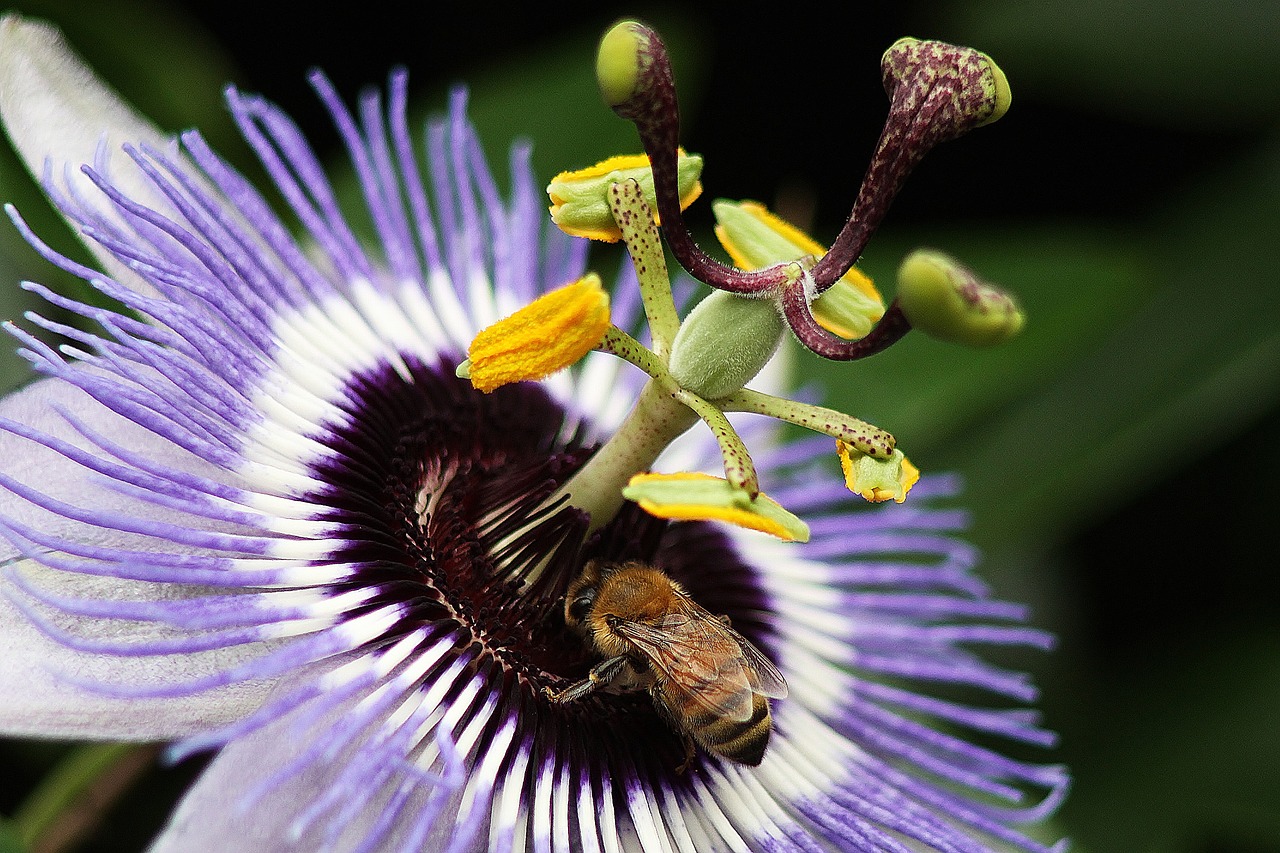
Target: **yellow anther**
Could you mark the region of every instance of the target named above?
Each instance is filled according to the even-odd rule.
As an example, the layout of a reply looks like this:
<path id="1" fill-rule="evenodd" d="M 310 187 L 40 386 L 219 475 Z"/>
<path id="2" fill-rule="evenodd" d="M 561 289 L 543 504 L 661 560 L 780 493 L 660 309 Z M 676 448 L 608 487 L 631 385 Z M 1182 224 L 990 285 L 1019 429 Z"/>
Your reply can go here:
<path id="1" fill-rule="evenodd" d="M 621 233 L 613 217 L 608 200 L 608 190 L 612 184 L 630 179 L 636 179 L 651 210 L 657 207 L 652 174 L 647 154 L 615 156 L 587 168 L 559 173 L 548 185 L 547 190 L 551 203 L 550 210 L 553 222 L 563 231 L 571 235 L 607 242 L 617 242 L 621 237 Z M 699 179 L 702 166 L 702 157 L 679 150 L 677 174 L 681 210 L 685 208 L 700 196 L 702 189 Z"/>
<path id="2" fill-rule="evenodd" d="M 904 502 L 910 490 L 919 479 L 920 471 L 896 448 L 889 458 L 876 458 L 863 453 L 844 441 L 837 439 L 837 448 L 846 484 L 850 491 L 871 502 L 883 502 L 891 499 L 898 503 Z"/>
<path id="3" fill-rule="evenodd" d="M 486 393 L 511 382 L 540 379 L 575 363 L 589 352 L 601 341 L 609 327 L 609 295 L 603 290 L 599 277 L 592 273 L 576 282 L 547 293 L 513 314 L 482 330 L 471 343 L 467 368 L 473 386 Z"/>
<path id="4" fill-rule="evenodd" d="M 733 202 L 719 200 L 712 206 L 718 222 L 715 233 L 735 264 L 741 269 L 750 271 L 780 263 L 821 256 L 827 250 L 807 234 L 769 211 L 765 206 L 753 201 Z M 861 339 L 884 314 L 883 300 L 871 279 L 855 268 L 851 268 L 844 276 L 814 301 L 812 308 L 815 319 L 827 331 L 847 339 Z"/>
<path id="5" fill-rule="evenodd" d="M 657 517 L 674 520 L 720 521 L 769 534 L 786 541 L 809 541 L 809 529 L 805 523 L 761 492 L 753 501 L 744 490 L 736 488 L 724 479 L 697 472 L 680 472 L 671 474 L 643 473 L 633 476 L 623 491 L 623 496 L 638 503 L 643 510 Z"/>

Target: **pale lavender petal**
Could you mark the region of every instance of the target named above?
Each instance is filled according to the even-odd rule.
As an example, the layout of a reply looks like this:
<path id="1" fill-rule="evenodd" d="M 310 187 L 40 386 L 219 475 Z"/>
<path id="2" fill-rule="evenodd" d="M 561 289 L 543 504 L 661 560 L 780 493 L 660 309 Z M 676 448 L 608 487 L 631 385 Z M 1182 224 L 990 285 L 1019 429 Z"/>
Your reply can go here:
<path id="1" fill-rule="evenodd" d="M 134 198 L 158 209 L 167 209 L 160 194 L 119 150 L 122 143 L 147 143 L 159 148 L 172 148 L 174 143 L 128 105 L 90 70 L 68 46 L 57 30 L 45 22 L 9 12 L 0 21 L 0 113 L 11 140 L 36 179 L 87 187 L 90 181 L 79 171 L 82 165 L 98 162 L 99 151 L 108 151 L 110 180 Z M 107 252 L 88 243 L 98 259 L 117 282 L 151 293 L 150 285 Z M 118 218 L 105 198 L 94 207 L 97 213 L 110 219 Z"/>
<path id="2" fill-rule="evenodd" d="M 282 686 L 268 706 L 284 702 L 268 725 L 236 738 L 224 748 L 185 798 L 151 849 L 152 853 L 216 851 L 242 848 L 263 851 L 401 850 L 441 849 L 455 837 L 456 824 L 442 817 L 458 814 L 467 777 L 452 734 L 442 729 L 428 740 L 426 749 L 415 755 L 414 724 L 428 718 L 430 709 L 408 717 L 409 725 L 393 731 L 382 722 L 389 708 L 365 682 L 355 689 L 340 693 L 340 701 L 328 703 L 321 714 L 303 713 L 289 698 L 299 695 L 297 686 Z M 342 667 L 299 672 L 305 682 L 323 684 L 333 693 Z M 398 702 L 406 697 L 393 691 L 391 698 Z M 463 849 L 484 849 L 479 842 Z"/>
<path id="3" fill-rule="evenodd" d="M 164 508 L 113 487 L 112 480 L 48 446 L 52 442 L 61 442 L 101 459 L 102 451 L 76 424 L 94 432 L 111 435 L 117 445 L 150 460 L 155 464 L 216 482 L 228 480 L 227 473 L 109 409 L 74 384 L 46 378 L 0 400 L 0 474 L 37 490 L 51 498 L 79 506 L 93 506 L 97 512 L 139 516 L 200 529 L 238 529 L 231 525 Z M 88 544 L 122 546 L 137 540 L 131 534 L 77 521 L 24 500 L 9 490 L 0 490 L 0 517 L 39 529 L 45 534 Z M 12 560 L 20 551 L 10 540 L 0 541 L 0 560 Z M 43 434 L 49 441 L 37 442 L 26 436 Z"/>
<path id="4" fill-rule="evenodd" d="M 160 686 L 206 677 L 262 653 L 247 645 L 205 653 L 142 660 L 128 657 L 82 654 L 42 632 L 14 602 L 19 598 L 28 607 L 37 607 L 63 631 L 100 641 L 121 640 L 140 643 L 169 631 L 136 622 L 75 615 L 59 609 L 42 607 L 9 579 L 0 581 L 0 637 L 4 637 L 4 653 L 0 655 L 0 729 L 9 735 L 75 739 L 90 738 L 137 741 L 157 741 L 183 737 L 239 720 L 260 705 L 270 685 L 267 681 L 243 683 L 203 694 L 157 699 L 120 698 L 86 688 L 88 682 Z M 26 583 L 58 590 L 59 594 L 91 601 L 162 602 L 167 599 L 178 602 L 198 594 L 197 588 L 70 575 L 45 569 L 30 560 L 3 569 L 7 578 L 19 573 Z"/>

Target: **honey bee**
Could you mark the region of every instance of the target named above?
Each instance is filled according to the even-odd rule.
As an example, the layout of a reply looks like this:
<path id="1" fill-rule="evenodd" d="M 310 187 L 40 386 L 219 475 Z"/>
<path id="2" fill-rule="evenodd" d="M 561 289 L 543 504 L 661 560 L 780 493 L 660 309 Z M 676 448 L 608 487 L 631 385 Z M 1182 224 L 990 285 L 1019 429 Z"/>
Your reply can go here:
<path id="1" fill-rule="evenodd" d="M 555 702 L 569 704 L 600 690 L 617 693 L 647 690 L 659 714 L 684 738 L 686 757 L 678 772 L 686 769 L 693 759 L 695 743 L 706 751 L 752 767 L 761 763 L 772 730 L 768 698 L 784 698 L 788 691 L 782 674 L 751 642 L 730 627 L 728 618 L 714 615 L 692 600 L 682 587 L 657 568 L 640 562 L 605 564 L 592 560 L 566 590 L 565 620 L 569 628 L 579 633 L 603 659 L 583 679 L 558 692 L 548 691 Z"/>

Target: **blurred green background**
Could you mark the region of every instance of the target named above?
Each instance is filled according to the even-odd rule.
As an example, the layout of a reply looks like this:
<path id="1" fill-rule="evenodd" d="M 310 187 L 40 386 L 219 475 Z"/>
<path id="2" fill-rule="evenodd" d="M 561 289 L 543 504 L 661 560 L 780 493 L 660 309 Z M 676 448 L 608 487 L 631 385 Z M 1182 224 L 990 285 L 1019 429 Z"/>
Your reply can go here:
<path id="1" fill-rule="evenodd" d="M 975 352 L 914 339 L 866 362 L 843 367 L 803 362 L 826 382 L 835 405 L 890 429 L 920 468 L 963 473 L 987 576 L 1002 595 L 1033 603 L 1037 621 L 1062 637 L 1057 653 L 1012 661 L 1038 673 L 1047 722 L 1064 736 L 1054 757 L 1074 767 L 1076 789 L 1055 823 L 1082 851 L 1280 852 L 1280 583 L 1270 535 L 1280 496 L 1280 3 L 1243 0 L 1062 0 L 1026 3 L 1001 0 L 845 4 L 708 3 L 693 10 L 647 3 L 493 3 L 440 10 L 368 0 L 340 14 L 239 0 L 175 3 L 152 0 L 38 0 L 18 8 L 56 21 L 101 74 L 167 130 L 199 125 L 234 162 L 255 173 L 219 99 L 225 81 L 263 92 L 289 108 L 317 144 L 334 147 L 334 136 L 302 77 L 309 66 L 323 67 L 347 97 L 404 63 L 424 113 L 458 80 L 471 84 L 474 116 L 498 163 L 513 134 L 534 138 L 541 177 L 637 147 L 630 128 L 599 104 L 591 72 L 595 38 L 619 14 L 640 15 L 660 27 L 673 51 L 685 118 L 684 145 L 706 156 L 707 195 L 763 199 L 827 241 L 843 222 L 885 113 L 877 57 L 901 34 L 967 43 L 996 57 L 1014 87 L 1013 108 L 1003 121 L 935 151 L 917 171 L 866 254 L 865 267 L 891 292 L 894 267 L 907 250 L 924 245 L 945 249 L 1021 296 L 1030 318 L 1024 337 L 998 350 Z M 153 773 L 85 850 L 138 849 L 156 827 L 195 765 Z M 18 280 L 58 281 L 5 223 L 0 229 L 0 314 L 20 315 Z M 70 252 L 75 244 L 33 190 L 8 149 L 0 151 L 0 196 L 19 205 L 46 238 Z M 0 811 L 7 814 L 57 753 L 57 747 L 5 744 Z M 25 364 L 6 356 L 0 375 L 5 387 L 24 381 Z M 695 226 L 708 227 L 710 210 L 702 203 L 690 212 Z"/>

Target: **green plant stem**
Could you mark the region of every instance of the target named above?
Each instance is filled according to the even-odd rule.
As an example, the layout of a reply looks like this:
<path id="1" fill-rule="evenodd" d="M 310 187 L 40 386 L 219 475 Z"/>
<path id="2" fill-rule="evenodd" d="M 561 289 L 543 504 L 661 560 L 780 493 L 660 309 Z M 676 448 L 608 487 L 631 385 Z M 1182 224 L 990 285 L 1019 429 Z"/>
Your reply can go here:
<path id="1" fill-rule="evenodd" d="M 655 380 L 645 386 L 635 407 L 619 429 L 557 493 L 568 495 L 568 504 L 586 511 L 591 517 L 589 531 L 597 529 L 611 520 L 623 504 L 622 489 L 634 474 L 648 469 L 660 453 L 677 437 L 698 421 L 692 410 L 676 400 Z"/>
<path id="2" fill-rule="evenodd" d="M 48 774 L 15 813 L 13 823 L 22 842 L 33 853 L 58 853 L 72 849 L 90 833 L 119 798 L 152 765 L 160 748 L 157 744 L 107 743 L 77 746 Z"/>
<path id="3" fill-rule="evenodd" d="M 609 195 L 610 209 L 621 232 L 638 279 L 642 301 L 650 330 L 654 353 L 665 366 L 680 323 L 672 296 L 670 280 L 661 238 L 650 207 L 644 197 L 637 181 L 632 179 L 611 185 Z"/>
<path id="4" fill-rule="evenodd" d="M 896 445 L 893 435 L 880 428 L 832 409 L 783 399 L 748 389 L 743 389 L 713 401 L 724 411 L 746 412 L 764 415 L 842 440 L 870 456 L 881 459 L 890 457 Z"/>

